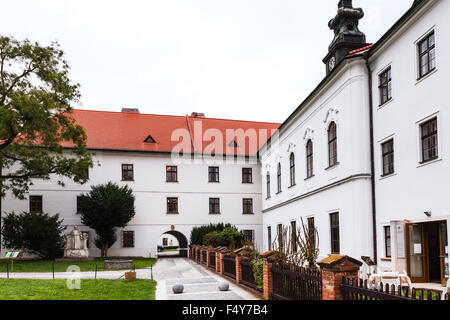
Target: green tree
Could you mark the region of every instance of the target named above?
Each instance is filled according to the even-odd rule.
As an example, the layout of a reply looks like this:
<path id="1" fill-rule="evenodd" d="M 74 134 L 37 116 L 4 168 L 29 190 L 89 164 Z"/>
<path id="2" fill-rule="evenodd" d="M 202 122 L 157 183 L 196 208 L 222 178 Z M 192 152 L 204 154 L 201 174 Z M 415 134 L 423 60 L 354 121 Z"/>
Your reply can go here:
<path id="1" fill-rule="evenodd" d="M 81 196 L 80 209 L 81 220 L 83 224 L 95 230 L 97 235 L 95 242 L 96 246 L 100 249 L 102 257 L 107 257 L 108 249 L 117 241 L 116 232 L 116 228 L 124 228 L 135 215 L 135 208 L 134 204 L 135 198 L 132 189 L 127 186 L 120 187 L 116 184 L 110 182 L 105 185 L 93 186 L 89 193 Z"/>
<path id="2" fill-rule="evenodd" d="M 24 212 L 21 214 L 16 214 L 13 212 L 7 214 L 4 218 L 1 232 L 4 247 L 11 249 L 23 251 L 31 254 L 35 254 L 44 259 L 54 259 L 62 256 L 64 248 L 65 241 L 63 233 L 66 227 L 62 226 L 63 220 L 60 220 L 58 215 L 51 216 L 45 213 L 32 213 Z"/>

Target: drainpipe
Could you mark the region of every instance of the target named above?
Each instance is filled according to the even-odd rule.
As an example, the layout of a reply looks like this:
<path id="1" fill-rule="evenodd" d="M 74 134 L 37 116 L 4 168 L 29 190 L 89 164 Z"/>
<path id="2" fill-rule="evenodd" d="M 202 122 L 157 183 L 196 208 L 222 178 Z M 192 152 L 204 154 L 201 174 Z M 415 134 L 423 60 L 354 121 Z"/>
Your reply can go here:
<path id="1" fill-rule="evenodd" d="M 373 252 L 374 262 L 378 265 L 377 256 L 377 229 L 376 206 L 376 201 L 375 178 L 375 172 L 374 149 L 374 138 L 373 101 L 372 78 L 372 71 L 370 67 L 369 60 L 369 56 L 367 53 L 365 56 L 366 65 L 368 73 L 369 99 L 369 108 L 370 140 L 370 150 L 371 172 L 371 191 L 372 205 L 373 241 Z"/>

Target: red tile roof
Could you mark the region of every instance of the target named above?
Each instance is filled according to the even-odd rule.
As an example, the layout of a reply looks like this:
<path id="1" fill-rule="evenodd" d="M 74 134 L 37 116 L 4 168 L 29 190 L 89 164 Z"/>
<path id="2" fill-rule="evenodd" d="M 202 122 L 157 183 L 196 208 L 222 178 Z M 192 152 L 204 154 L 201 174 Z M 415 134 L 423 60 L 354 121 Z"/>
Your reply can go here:
<path id="1" fill-rule="evenodd" d="M 97 150 L 115 150 L 149 152 L 171 152 L 180 141 L 172 141 L 172 133 L 178 129 L 182 129 L 192 140 L 195 152 L 222 154 L 221 150 L 211 150 L 208 146 L 213 142 L 206 136 L 220 133 L 223 137 L 223 154 L 254 155 L 280 125 L 276 123 L 254 122 L 247 121 L 218 119 L 208 118 L 199 118 L 187 116 L 175 116 L 148 114 L 141 114 L 121 112 L 113 112 L 82 110 L 74 110 L 73 115 L 78 124 L 85 128 L 88 135 L 87 148 Z M 255 133 L 257 144 L 250 149 L 250 139 L 235 139 L 238 145 L 236 148 L 227 146 L 234 140 L 234 136 L 227 137 L 227 130 L 237 130 L 242 128 L 242 132 Z M 144 143 L 149 134 L 157 143 Z M 64 147 L 72 147 L 69 143 Z"/>

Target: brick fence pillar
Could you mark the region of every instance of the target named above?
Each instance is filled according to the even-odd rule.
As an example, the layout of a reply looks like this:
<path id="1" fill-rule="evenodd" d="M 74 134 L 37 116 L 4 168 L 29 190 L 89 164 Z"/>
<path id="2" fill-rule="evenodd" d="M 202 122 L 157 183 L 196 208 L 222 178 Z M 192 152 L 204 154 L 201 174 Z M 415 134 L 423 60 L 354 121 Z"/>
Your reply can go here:
<path id="1" fill-rule="evenodd" d="M 216 262 L 215 270 L 218 274 L 220 271 L 220 256 L 219 258 L 220 253 L 216 251 L 215 253 L 216 257 L 215 263 Z"/>
<path id="2" fill-rule="evenodd" d="M 210 263 L 210 253 L 212 250 L 213 249 L 209 248 L 207 250 L 207 260 L 206 267 L 209 267 Z"/>
<path id="3" fill-rule="evenodd" d="M 224 262 L 223 258 L 224 254 L 223 253 L 219 253 L 219 274 L 222 275 L 223 275 L 224 267 Z"/>
<path id="4" fill-rule="evenodd" d="M 322 290 L 323 300 L 343 300 L 343 296 L 340 288 L 343 277 L 354 278 L 358 278 L 358 272 L 362 263 L 359 261 L 348 256 L 333 254 L 318 263 L 322 272 Z"/>
<path id="5" fill-rule="evenodd" d="M 242 257 L 238 255 L 237 254 L 235 261 L 236 279 L 236 283 L 239 284 L 241 282 L 242 278 L 242 274 L 241 261 Z"/>
<path id="6" fill-rule="evenodd" d="M 264 260 L 263 263 L 263 297 L 265 300 L 269 300 L 272 298 L 273 290 L 273 279 L 272 268 L 272 264 L 270 263 L 266 260 Z"/>

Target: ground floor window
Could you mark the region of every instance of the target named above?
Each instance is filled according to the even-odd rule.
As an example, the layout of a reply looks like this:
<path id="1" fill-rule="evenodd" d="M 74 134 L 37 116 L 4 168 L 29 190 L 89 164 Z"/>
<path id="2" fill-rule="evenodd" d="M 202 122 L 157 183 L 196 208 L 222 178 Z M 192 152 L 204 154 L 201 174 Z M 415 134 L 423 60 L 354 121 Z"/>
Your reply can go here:
<path id="1" fill-rule="evenodd" d="M 134 248 L 134 231 L 123 231 L 122 234 L 122 244 L 123 248 Z"/>
<path id="2" fill-rule="evenodd" d="M 252 230 L 243 230 L 244 240 L 245 243 L 254 243 L 254 231 Z"/>
<path id="3" fill-rule="evenodd" d="M 272 237 L 271 228 L 269 225 L 268 230 L 268 251 L 271 251 L 272 249 Z"/>
<path id="4" fill-rule="evenodd" d="M 391 230 L 390 226 L 385 226 L 384 228 L 385 246 L 385 253 L 386 257 L 390 258 L 391 256 Z"/>
<path id="5" fill-rule="evenodd" d="M 330 214 L 331 244 L 331 253 L 335 254 L 339 254 L 340 252 L 340 244 L 339 223 L 339 213 L 334 213 Z"/>
<path id="6" fill-rule="evenodd" d="M 30 196 L 29 201 L 30 201 L 29 203 L 30 213 L 39 213 L 43 212 L 43 197 L 41 196 Z"/>

